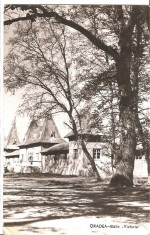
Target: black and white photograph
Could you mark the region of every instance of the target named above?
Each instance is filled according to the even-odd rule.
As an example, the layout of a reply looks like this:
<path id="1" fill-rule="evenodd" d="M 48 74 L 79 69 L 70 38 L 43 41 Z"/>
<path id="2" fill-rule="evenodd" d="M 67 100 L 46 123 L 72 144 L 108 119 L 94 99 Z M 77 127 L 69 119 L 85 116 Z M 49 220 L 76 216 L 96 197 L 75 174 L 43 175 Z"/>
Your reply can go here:
<path id="1" fill-rule="evenodd" d="M 150 182 L 150 75 L 149 52 L 149 5 L 107 4 L 60 4 L 26 4 L 28 3 L 18 4 L 13 3 L 3 5 L 3 97 L 3 108 L 2 112 L 3 122 L 2 168 L 3 182 L 3 235 L 90 235 L 94 234 L 105 235 L 150 235 L 150 202 L 149 198 Z"/>

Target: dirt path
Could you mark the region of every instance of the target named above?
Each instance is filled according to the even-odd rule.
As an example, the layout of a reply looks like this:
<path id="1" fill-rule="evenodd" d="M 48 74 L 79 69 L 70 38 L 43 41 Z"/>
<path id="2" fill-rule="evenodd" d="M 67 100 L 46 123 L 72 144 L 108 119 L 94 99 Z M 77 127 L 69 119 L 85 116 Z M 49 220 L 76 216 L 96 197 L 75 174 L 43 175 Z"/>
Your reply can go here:
<path id="1" fill-rule="evenodd" d="M 112 234 L 112 230 L 119 234 L 121 229 L 121 234 L 134 234 L 133 231 L 137 234 L 148 235 L 148 225 L 150 217 L 149 210 L 149 189 L 145 186 L 139 185 L 133 188 L 128 189 L 124 188 L 110 188 L 106 182 L 100 183 L 91 178 L 65 177 L 52 177 L 40 175 L 31 175 L 27 177 L 21 175 L 8 175 L 4 180 L 4 226 L 9 230 L 13 227 L 17 227 L 21 231 L 21 235 L 43 234 L 47 235 L 52 234 L 82 234 L 80 235 L 97 233 L 98 234 Z"/>

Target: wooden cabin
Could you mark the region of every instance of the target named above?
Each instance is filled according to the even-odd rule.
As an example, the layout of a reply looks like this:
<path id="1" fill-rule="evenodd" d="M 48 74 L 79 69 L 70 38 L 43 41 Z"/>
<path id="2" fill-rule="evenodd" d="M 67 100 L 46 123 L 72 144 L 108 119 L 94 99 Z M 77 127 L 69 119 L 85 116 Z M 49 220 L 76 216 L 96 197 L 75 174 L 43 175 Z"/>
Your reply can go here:
<path id="1" fill-rule="evenodd" d="M 42 157 L 41 152 L 46 149 L 51 147 L 56 144 L 64 143 L 66 141 L 61 138 L 58 130 L 52 117 L 53 116 L 50 116 L 42 120 L 38 120 L 38 121 L 33 120 L 30 124 L 24 139 L 22 143 L 19 145 L 20 149 L 20 154 L 19 158 L 21 163 L 21 172 L 45 172 L 45 164 L 43 160 L 42 162 Z"/>
<path id="2" fill-rule="evenodd" d="M 19 172 L 20 170 L 19 153 L 19 149 L 18 145 L 20 144 L 19 139 L 17 133 L 16 122 L 16 118 L 13 122 L 12 126 L 7 139 L 6 142 L 6 144 L 4 148 L 4 172 L 10 171 L 13 172 Z"/>
<path id="3" fill-rule="evenodd" d="M 92 176 L 93 174 L 89 161 L 85 155 L 80 144 L 78 144 L 77 138 L 72 131 L 64 137 L 69 139 L 69 144 L 63 139 L 61 138 L 52 116 L 46 118 L 38 121 L 32 120 L 30 124 L 24 139 L 22 143 L 20 143 L 18 138 L 16 124 L 16 119 L 13 123 L 4 148 L 4 165 L 5 171 L 28 173 L 33 172 L 39 172 L 66 175 Z M 87 149 L 93 158 L 100 175 L 102 179 L 103 178 L 111 177 L 113 173 L 112 171 L 111 158 L 110 147 L 107 138 L 102 134 L 93 129 L 85 129 L 78 132 L 79 137 L 81 137 L 81 134 L 86 144 Z M 144 154 L 141 149 L 136 150 L 136 155 L 134 167 L 134 177 L 148 177 L 147 165 Z"/>
<path id="4" fill-rule="evenodd" d="M 109 176 L 112 174 L 111 161 L 109 147 L 107 140 L 105 136 L 93 130 L 87 131 L 89 130 L 82 130 L 77 133 L 82 136 L 86 144 L 87 149 L 91 155 L 94 159 L 98 170 L 102 178 Z M 77 141 L 77 137 L 74 135 L 72 131 L 67 135 L 64 137 L 69 139 L 69 151 L 67 161 L 68 159 L 68 166 L 66 170 L 66 174 L 86 176 L 92 176 L 93 174 L 89 161 L 85 155 L 83 151 L 81 146 L 79 145 Z"/>
<path id="5" fill-rule="evenodd" d="M 44 167 L 44 172 L 49 172 L 53 174 L 71 175 L 82 176 L 92 176 L 93 172 L 90 164 L 82 149 L 82 147 L 77 144 L 77 139 L 73 133 L 74 132 L 69 132 L 71 133 L 64 137 L 69 139 L 69 143 L 65 143 L 57 144 L 49 148 L 44 150 L 41 152 L 42 156 L 42 159 Z M 88 150 L 91 155 L 94 159 L 101 176 L 102 177 L 110 176 L 111 172 L 111 164 L 110 153 L 108 156 L 108 144 L 105 137 L 103 135 L 91 133 L 87 133 L 86 131 L 82 132 L 82 134 Z M 80 131 L 78 135 L 81 135 Z"/>
<path id="6" fill-rule="evenodd" d="M 66 175 L 66 170 L 68 167 L 68 159 L 67 161 L 68 156 L 67 156 L 69 152 L 69 143 L 62 143 L 54 145 L 53 146 L 49 148 L 44 150 L 41 152 L 42 156 L 42 160 L 44 168 L 44 172 L 48 172 L 53 174 L 57 174 Z"/>
<path id="7" fill-rule="evenodd" d="M 147 177 L 148 175 L 148 167 L 147 162 L 145 156 L 145 154 L 143 150 L 142 146 L 139 146 L 136 150 L 136 154 L 135 158 L 134 167 L 133 176 L 136 177 L 140 178 L 141 177 Z"/>

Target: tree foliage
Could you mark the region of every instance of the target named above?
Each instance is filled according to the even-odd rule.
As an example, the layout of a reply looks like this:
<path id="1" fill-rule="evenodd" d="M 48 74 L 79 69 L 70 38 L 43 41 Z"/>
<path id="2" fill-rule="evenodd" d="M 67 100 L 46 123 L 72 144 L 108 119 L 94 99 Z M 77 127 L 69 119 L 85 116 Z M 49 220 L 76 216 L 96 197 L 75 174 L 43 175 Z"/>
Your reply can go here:
<path id="1" fill-rule="evenodd" d="M 23 29 L 18 23 L 18 27 L 15 32 L 16 37 L 13 37 L 9 42 L 12 46 L 10 51 L 6 58 L 5 77 L 4 81 L 8 90 L 17 89 L 24 87 L 26 91 L 23 97 L 23 103 L 20 107 L 20 113 L 26 113 L 31 117 L 35 119 L 43 118 L 43 116 L 48 116 L 49 114 L 61 112 L 67 114 L 70 122 L 65 124 L 71 128 L 79 143 L 83 148 L 86 155 L 92 166 L 94 172 L 99 180 L 100 177 L 93 159 L 87 149 L 82 135 L 83 125 L 82 119 L 83 117 L 80 111 L 80 107 L 78 107 L 82 101 L 81 97 L 77 96 L 78 85 L 75 81 L 74 75 L 71 75 L 72 67 L 71 57 L 72 51 L 71 43 L 67 43 L 67 33 L 65 33 L 65 27 L 61 26 L 55 31 L 50 21 L 48 21 L 41 25 L 40 30 L 35 27 L 29 30 L 29 23 L 25 24 Z"/>
<path id="2" fill-rule="evenodd" d="M 139 106 L 140 100 L 144 97 L 142 91 L 147 92 L 146 68 L 144 61 L 147 56 L 148 32 L 148 6 L 83 6 L 77 5 L 72 6 L 26 5 L 6 5 L 5 10 L 7 18 L 3 24 L 9 25 L 15 22 L 21 22 L 29 20 L 32 28 L 34 24 L 38 25 L 41 22 L 50 20 L 54 27 L 59 30 L 60 25 L 65 25 L 67 29 L 69 28 L 76 31 L 74 35 L 78 37 L 72 38 L 72 42 L 78 41 L 79 50 L 74 61 L 76 66 L 80 66 L 80 72 L 79 81 L 81 81 L 81 86 L 90 87 L 92 93 L 91 86 L 96 87 L 96 94 L 103 91 L 103 87 L 108 88 L 109 92 L 114 88 L 117 99 L 119 123 L 120 146 L 116 161 L 116 173 L 110 182 L 114 185 L 116 176 L 122 178 L 122 184 L 133 185 L 133 169 L 137 140 L 136 129 L 138 129 L 141 136 L 143 136 L 142 126 L 140 121 L 139 110 Z M 79 97 L 76 96 L 76 92 L 74 92 L 75 97 L 81 102 L 82 97 L 86 97 L 83 91 Z M 18 72 L 23 76 L 27 76 L 25 69 Z M 17 17 L 13 14 L 18 12 L 22 13 Z M 91 56 L 87 56 L 86 49 L 87 48 Z M 105 110 L 103 102 L 99 106 Z M 78 54 L 82 54 L 83 51 L 84 56 L 79 58 Z M 110 103 L 109 99 L 105 98 L 106 103 Z M 38 70 L 37 77 L 42 76 Z M 50 74 L 49 66 L 45 66 Z M 70 41 L 71 35 L 66 40 Z M 69 97 L 68 104 L 72 100 Z M 146 141 L 143 145 L 147 146 Z M 67 62 L 65 67 L 68 68 Z M 41 87 L 44 85 L 40 82 Z M 109 108 L 114 104 L 110 104 Z M 83 38 L 83 44 L 81 41 Z"/>

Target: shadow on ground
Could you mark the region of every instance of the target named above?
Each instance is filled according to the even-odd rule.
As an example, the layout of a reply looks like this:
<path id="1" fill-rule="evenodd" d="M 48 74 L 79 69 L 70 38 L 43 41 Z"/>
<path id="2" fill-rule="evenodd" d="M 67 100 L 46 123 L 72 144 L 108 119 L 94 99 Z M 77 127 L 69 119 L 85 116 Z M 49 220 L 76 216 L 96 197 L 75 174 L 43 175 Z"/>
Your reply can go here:
<path id="1" fill-rule="evenodd" d="M 92 178 L 70 177 L 53 177 L 45 176 L 34 178 L 34 175 L 30 178 L 23 175 L 8 175 L 4 179 L 4 218 L 5 226 L 19 226 L 39 221 L 53 220 L 57 219 L 78 217 L 91 216 L 98 218 L 109 216 L 113 218 L 122 217 L 128 218 L 128 223 L 142 223 L 149 222 L 149 188 L 143 185 L 138 185 L 132 188 L 110 188 L 106 182 L 98 182 Z"/>

